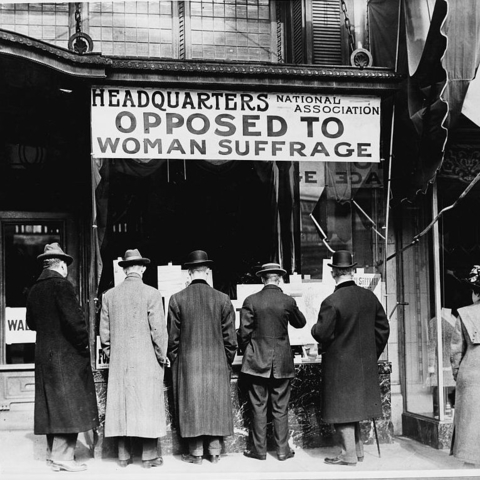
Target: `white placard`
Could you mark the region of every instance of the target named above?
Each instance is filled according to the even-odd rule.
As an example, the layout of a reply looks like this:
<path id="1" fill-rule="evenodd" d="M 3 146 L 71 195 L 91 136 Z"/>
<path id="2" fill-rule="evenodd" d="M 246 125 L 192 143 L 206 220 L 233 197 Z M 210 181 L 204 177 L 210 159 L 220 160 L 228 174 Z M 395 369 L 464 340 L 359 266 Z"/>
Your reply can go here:
<path id="1" fill-rule="evenodd" d="M 108 369 L 109 367 L 109 360 L 105 354 L 103 352 L 101 344 L 100 336 L 96 336 L 96 369 Z"/>
<path id="2" fill-rule="evenodd" d="M 5 342 L 7 345 L 29 343 L 35 343 L 36 339 L 36 332 L 29 329 L 26 322 L 26 307 L 5 307 Z"/>
<path id="3" fill-rule="evenodd" d="M 380 162 L 380 98 L 372 96 L 350 96 L 320 93 L 283 93 L 139 88 L 131 87 L 95 86 L 91 90 L 92 155 L 96 158 L 177 159 L 293 161 Z"/>

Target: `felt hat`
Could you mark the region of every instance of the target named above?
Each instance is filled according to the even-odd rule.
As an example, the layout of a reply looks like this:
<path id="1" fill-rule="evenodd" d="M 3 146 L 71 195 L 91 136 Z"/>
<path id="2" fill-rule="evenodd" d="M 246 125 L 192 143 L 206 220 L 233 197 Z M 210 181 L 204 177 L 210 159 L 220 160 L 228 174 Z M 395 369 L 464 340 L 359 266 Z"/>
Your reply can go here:
<path id="1" fill-rule="evenodd" d="M 44 253 L 37 256 L 37 260 L 43 260 L 53 258 L 57 258 L 65 261 L 68 266 L 73 262 L 73 258 L 65 253 L 57 242 L 53 242 L 55 243 L 45 245 L 44 249 Z"/>
<path id="2" fill-rule="evenodd" d="M 337 250 L 333 255 L 333 259 L 331 265 L 330 263 L 326 264 L 331 267 L 340 268 L 350 268 L 356 266 L 357 262 L 354 263 L 352 255 L 349 251 L 345 250 Z"/>
<path id="3" fill-rule="evenodd" d="M 278 274 L 282 276 L 286 275 L 287 272 L 277 263 L 267 263 L 262 265 L 261 270 L 257 271 L 256 275 L 260 277 L 269 273 L 274 273 Z"/>
<path id="4" fill-rule="evenodd" d="M 213 261 L 209 259 L 207 253 L 202 250 L 195 250 L 190 253 L 187 257 L 185 264 L 184 262 L 184 267 L 187 268 L 205 265 L 210 267 L 213 263 Z"/>
<path id="5" fill-rule="evenodd" d="M 128 249 L 123 256 L 123 260 L 118 262 L 119 267 L 125 267 L 131 265 L 145 265 L 150 264 L 150 259 L 142 257 L 138 249 Z"/>

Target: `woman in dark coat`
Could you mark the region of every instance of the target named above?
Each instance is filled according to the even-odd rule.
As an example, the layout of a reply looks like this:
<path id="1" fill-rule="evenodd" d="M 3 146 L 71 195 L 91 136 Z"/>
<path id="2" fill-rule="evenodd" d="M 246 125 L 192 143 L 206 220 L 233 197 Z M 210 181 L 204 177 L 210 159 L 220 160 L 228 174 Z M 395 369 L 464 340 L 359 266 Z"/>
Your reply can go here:
<path id="1" fill-rule="evenodd" d="M 99 425 L 95 390 L 90 363 L 88 335 L 85 319 L 71 283 L 66 279 L 68 266 L 73 260 L 71 256 L 65 254 L 57 243 L 46 246 L 43 254 L 39 255 L 38 259 L 43 261 L 44 269 L 37 281 L 32 288 L 27 299 L 27 323 L 30 329 L 36 331 L 34 434 L 39 435 L 47 435 L 47 464 L 51 465 L 53 470 L 61 470 L 74 471 L 85 470 L 86 465 L 74 462 L 74 452 L 78 433 L 93 429 Z"/>

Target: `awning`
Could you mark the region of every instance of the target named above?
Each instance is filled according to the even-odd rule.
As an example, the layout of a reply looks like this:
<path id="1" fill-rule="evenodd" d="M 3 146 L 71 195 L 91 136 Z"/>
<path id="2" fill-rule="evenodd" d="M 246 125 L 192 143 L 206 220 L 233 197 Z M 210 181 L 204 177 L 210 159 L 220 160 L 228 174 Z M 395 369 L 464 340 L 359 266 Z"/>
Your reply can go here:
<path id="1" fill-rule="evenodd" d="M 467 95 L 470 84 L 475 78 L 480 56 L 480 3 L 475 0 L 441 0 L 420 2 L 416 0 L 404 0 L 401 5 L 401 17 L 398 16 L 399 6 L 398 1 L 390 2 L 371 0 L 370 16 L 382 15 L 400 22 L 400 40 L 398 44 L 396 62 L 399 72 L 408 74 L 396 101 L 393 149 L 392 181 L 393 203 L 412 198 L 419 192 L 426 192 L 429 184 L 434 182 L 443 160 L 449 131 L 454 128 L 462 111 L 479 121 L 478 104 L 480 89 L 476 81 L 471 95 Z M 393 35 L 397 32 L 390 32 L 390 40 L 383 49 L 379 47 L 376 53 L 379 62 L 392 52 Z M 372 45 L 376 39 L 386 36 L 373 30 L 373 26 L 378 22 L 372 21 Z"/>

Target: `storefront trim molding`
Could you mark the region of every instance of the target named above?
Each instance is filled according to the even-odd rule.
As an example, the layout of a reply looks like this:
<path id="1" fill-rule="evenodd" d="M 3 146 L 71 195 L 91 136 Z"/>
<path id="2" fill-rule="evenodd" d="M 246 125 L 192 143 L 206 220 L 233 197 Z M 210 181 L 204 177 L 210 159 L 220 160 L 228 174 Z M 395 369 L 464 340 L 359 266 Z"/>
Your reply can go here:
<path id="1" fill-rule="evenodd" d="M 289 88 L 293 85 L 308 88 L 317 87 L 346 88 L 395 90 L 397 84 L 405 77 L 387 68 L 375 67 L 361 69 L 348 66 L 330 67 L 311 65 L 298 65 L 219 62 L 207 62 L 187 60 L 167 60 L 108 57 L 98 53 L 79 54 L 14 32 L 0 30 L 0 54 L 6 54 L 30 60 L 75 76 L 98 78 L 107 77 L 111 80 L 126 82 L 171 82 L 198 83 L 200 77 L 203 83 L 227 83 L 246 82 L 272 86 L 282 85 Z"/>
<path id="2" fill-rule="evenodd" d="M 452 418 L 447 418 L 443 421 L 434 418 L 430 418 L 411 413 L 406 412 L 402 414 L 402 434 L 405 436 L 413 439 L 437 449 L 446 449 L 450 448 L 453 431 L 453 423 Z"/>

